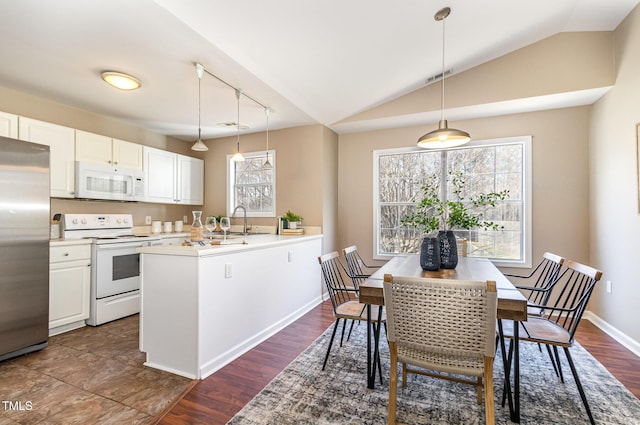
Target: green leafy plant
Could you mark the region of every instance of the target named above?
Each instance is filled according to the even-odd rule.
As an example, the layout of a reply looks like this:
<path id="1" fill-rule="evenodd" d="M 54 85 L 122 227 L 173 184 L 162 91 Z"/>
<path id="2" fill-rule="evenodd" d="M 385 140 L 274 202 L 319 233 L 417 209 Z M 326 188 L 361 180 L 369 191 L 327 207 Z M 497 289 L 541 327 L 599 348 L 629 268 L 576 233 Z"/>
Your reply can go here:
<path id="1" fill-rule="evenodd" d="M 290 210 L 287 210 L 283 218 L 289 222 L 300 222 L 303 218 L 299 215 L 294 213 Z"/>
<path id="2" fill-rule="evenodd" d="M 440 186 L 436 175 L 429 176 L 416 197 L 419 198 L 415 210 L 401 219 L 403 225 L 413 227 L 425 234 L 431 233 L 437 230 L 446 230 L 479 228 L 496 230 L 500 230 L 504 227 L 490 220 L 485 220 L 485 213 L 488 209 L 496 206 L 498 202 L 506 199 L 510 191 L 506 190 L 498 192 L 483 193 L 477 194 L 466 200 L 464 193 L 466 178 L 462 173 L 450 173 L 448 179 L 453 189 L 453 195 L 450 200 L 442 200 L 440 194 Z"/>

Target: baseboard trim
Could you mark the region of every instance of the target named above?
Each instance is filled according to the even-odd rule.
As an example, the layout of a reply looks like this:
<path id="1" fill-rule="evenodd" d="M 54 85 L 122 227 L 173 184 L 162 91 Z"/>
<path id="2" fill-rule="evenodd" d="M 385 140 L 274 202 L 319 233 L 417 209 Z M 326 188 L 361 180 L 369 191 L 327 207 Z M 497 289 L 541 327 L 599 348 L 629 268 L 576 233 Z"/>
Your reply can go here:
<path id="1" fill-rule="evenodd" d="M 592 312 L 590 311 L 585 311 L 583 318 L 591 322 L 618 342 L 631 351 L 637 356 L 640 357 L 640 342 L 636 341 L 613 326 Z"/>

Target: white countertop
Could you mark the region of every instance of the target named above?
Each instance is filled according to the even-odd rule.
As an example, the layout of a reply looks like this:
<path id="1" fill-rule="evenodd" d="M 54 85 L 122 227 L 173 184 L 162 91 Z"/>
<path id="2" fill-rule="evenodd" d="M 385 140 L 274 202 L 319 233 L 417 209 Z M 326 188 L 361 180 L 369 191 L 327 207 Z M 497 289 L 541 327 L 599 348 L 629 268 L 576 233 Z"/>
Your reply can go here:
<path id="1" fill-rule="evenodd" d="M 143 247 L 136 249 L 139 253 L 147 254 L 185 256 L 205 257 L 209 256 L 222 255 L 233 252 L 255 250 L 280 245 L 290 244 L 308 240 L 322 238 L 322 234 L 312 235 L 286 236 L 270 234 L 254 235 L 244 236 L 234 235 L 227 239 L 227 244 L 204 246 L 161 246 Z M 220 242 L 220 238 L 214 241 Z"/>
<path id="2" fill-rule="evenodd" d="M 93 240 L 85 238 L 75 239 L 70 239 L 60 238 L 58 239 L 50 239 L 50 246 L 60 246 L 75 245 L 90 244 Z M 191 233 L 185 232 L 181 232 L 179 233 L 158 233 L 160 234 L 142 233 L 143 234 L 136 233 L 136 235 L 152 236 L 157 237 L 162 239 L 169 238 L 189 238 Z"/>
<path id="3" fill-rule="evenodd" d="M 90 244 L 92 241 L 89 239 L 67 239 L 61 238 L 59 239 L 50 239 L 50 246 L 60 246 L 77 245 Z"/>

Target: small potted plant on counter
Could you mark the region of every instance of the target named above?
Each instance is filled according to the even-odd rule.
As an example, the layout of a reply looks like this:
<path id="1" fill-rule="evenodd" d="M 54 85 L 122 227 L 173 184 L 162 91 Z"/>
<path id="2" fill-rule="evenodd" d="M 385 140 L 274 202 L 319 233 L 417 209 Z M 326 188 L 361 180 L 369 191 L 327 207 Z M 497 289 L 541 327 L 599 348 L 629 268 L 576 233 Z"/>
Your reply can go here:
<path id="1" fill-rule="evenodd" d="M 402 224 L 415 228 L 420 232 L 423 238 L 421 245 L 421 265 L 424 270 L 452 269 L 456 267 L 458 259 L 456 236 L 452 230 L 467 230 L 475 228 L 498 230 L 504 228 L 500 224 L 485 219 L 485 215 L 489 209 L 496 206 L 497 202 L 507 199 L 509 191 L 505 190 L 499 192 L 479 193 L 467 199 L 464 194 L 466 179 L 462 173 L 449 173 L 448 182 L 453 194 L 448 201 L 440 198 L 440 184 L 436 175 L 429 176 L 421 188 L 415 209 L 400 220 Z"/>
<path id="2" fill-rule="evenodd" d="M 299 215 L 294 213 L 290 210 L 287 210 L 287 211 L 283 217 L 283 228 L 288 229 L 297 229 L 301 224 L 301 222 L 303 218 Z"/>

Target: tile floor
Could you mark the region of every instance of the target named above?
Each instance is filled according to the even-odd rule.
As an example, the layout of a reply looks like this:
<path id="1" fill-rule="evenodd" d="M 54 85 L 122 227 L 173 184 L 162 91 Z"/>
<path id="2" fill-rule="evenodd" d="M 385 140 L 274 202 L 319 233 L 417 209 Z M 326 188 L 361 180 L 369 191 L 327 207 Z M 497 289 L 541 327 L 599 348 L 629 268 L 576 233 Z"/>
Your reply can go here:
<path id="1" fill-rule="evenodd" d="M 33 424 L 59 425 L 78 424 L 150 424 L 192 384 L 192 380 L 143 366 L 145 355 L 138 350 L 138 314 L 96 327 L 86 327 L 49 338 L 49 347 L 43 350 L 0 363 L 0 425 Z"/>

